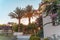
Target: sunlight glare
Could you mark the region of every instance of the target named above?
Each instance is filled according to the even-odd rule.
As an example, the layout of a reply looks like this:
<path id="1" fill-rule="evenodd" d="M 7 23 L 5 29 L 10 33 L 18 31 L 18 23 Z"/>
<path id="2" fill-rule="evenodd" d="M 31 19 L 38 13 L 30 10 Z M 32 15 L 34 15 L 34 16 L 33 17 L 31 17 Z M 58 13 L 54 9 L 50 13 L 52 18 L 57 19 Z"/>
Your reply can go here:
<path id="1" fill-rule="evenodd" d="M 23 18 L 22 17 L 21 22 L 23 25 L 28 25 L 29 21 L 28 22 L 28 18 Z"/>
<path id="2" fill-rule="evenodd" d="M 23 18 L 22 17 L 21 22 L 23 25 L 28 25 L 29 23 L 29 19 L 27 18 Z M 32 17 L 30 22 L 33 23 L 34 23 L 37 17 L 33 17 L 33 19 Z"/>
<path id="3" fill-rule="evenodd" d="M 36 18 L 37 17 L 33 17 L 32 19 L 31 17 L 31 23 L 35 22 Z"/>

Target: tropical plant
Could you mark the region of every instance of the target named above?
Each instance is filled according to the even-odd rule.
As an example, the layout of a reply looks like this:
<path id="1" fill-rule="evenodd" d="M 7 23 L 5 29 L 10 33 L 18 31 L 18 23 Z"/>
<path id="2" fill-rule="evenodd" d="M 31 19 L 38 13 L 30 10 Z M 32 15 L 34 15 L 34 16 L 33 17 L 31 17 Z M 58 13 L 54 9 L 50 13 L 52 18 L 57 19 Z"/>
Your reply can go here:
<path id="1" fill-rule="evenodd" d="M 31 10 L 33 10 L 31 5 L 27 5 L 29 6 L 26 6 L 25 10 L 26 12 L 24 17 L 26 18 L 27 16 L 29 19 L 29 23 L 30 25 L 30 20 L 33 14 L 33 11 Z"/>
<path id="2" fill-rule="evenodd" d="M 31 36 L 29 40 L 41 40 L 40 37 L 39 37 L 32 35 Z"/>
<path id="3" fill-rule="evenodd" d="M 43 30 L 44 29 L 40 29 L 37 33 L 36 36 L 42 38 L 44 37 Z"/>
<path id="4" fill-rule="evenodd" d="M 9 13 L 9 15 L 11 18 L 15 18 L 18 19 L 18 23 L 19 27 L 18 25 L 18 31 L 20 31 L 20 20 L 23 16 L 25 11 L 23 11 L 25 10 L 17 7 L 14 11 Z"/>
<path id="5" fill-rule="evenodd" d="M 12 27 L 14 32 L 18 32 L 18 25 L 17 24 L 13 24 Z"/>
<path id="6" fill-rule="evenodd" d="M 25 19 L 27 16 L 29 19 L 29 23 L 30 25 L 31 18 L 36 17 L 34 16 L 39 16 L 40 14 L 39 10 L 37 10 L 33 9 L 32 5 L 28 5 L 27 7 L 26 5 L 25 12 L 25 16 L 24 14 Z"/>
<path id="7" fill-rule="evenodd" d="M 38 31 L 36 35 L 41 38 L 43 38 L 43 23 L 42 16 L 43 15 L 39 16 L 39 19 L 38 17 L 36 21 L 38 21 L 36 23 L 39 29 L 40 28 L 40 30 L 38 30 Z"/>
<path id="8" fill-rule="evenodd" d="M 18 24 L 14 24 L 12 25 L 13 31 L 18 32 Z M 24 26 L 23 24 L 20 24 L 20 29 L 21 27 L 20 31 L 23 32 L 24 28 L 23 30 Z"/>
<path id="9" fill-rule="evenodd" d="M 42 2 L 43 5 L 41 6 L 45 5 L 46 6 L 41 9 L 45 8 L 43 9 L 45 10 L 41 11 L 46 13 L 46 16 L 45 17 L 49 15 L 50 15 L 52 20 L 52 24 L 55 25 L 55 22 L 57 18 L 57 11 L 58 7 L 57 9 L 57 4 L 56 0 L 52 1 L 54 2 L 50 2 L 47 0 L 46 1 L 45 0 L 43 4 Z"/>
<path id="10" fill-rule="evenodd" d="M 38 29 L 37 28 L 37 25 L 34 23 L 31 24 L 30 22 L 30 24 L 26 26 L 26 31 L 24 32 L 27 32 L 29 34 L 34 34 L 34 30 Z"/>
<path id="11" fill-rule="evenodd" d="M 58 15 L 58 21 L 60 24 L 60 0 L 57 0 L 57 5 L 58 3 L 57 7 L 58 5 L 58 11 L 57 9 Z"/>
<path id="12" fill-rule="evenodd" d="M 42 15 L 41 15 L 36 19 L 36 23 L 38 27 L 42 26 L 43 24 Z"/>

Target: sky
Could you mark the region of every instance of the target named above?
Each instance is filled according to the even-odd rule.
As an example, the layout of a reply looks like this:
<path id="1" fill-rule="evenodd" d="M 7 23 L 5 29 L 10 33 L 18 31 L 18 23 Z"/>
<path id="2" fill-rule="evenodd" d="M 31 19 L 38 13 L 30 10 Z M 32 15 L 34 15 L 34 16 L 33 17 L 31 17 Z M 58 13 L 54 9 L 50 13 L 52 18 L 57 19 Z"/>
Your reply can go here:
<path id="1" fill-rule="evenodd" d="M 37 9 L 39 7 L 39 3 L 41 3 L 41 0 L 0 0 L 0 24 L 5 24 L 9 22 L 17 22 L 17 20 L 15 19 L 11 19 L 10 16 L 8 16 L 10 12 L 13 12 L 16 8 L 17 7 L 21 8 L 19 7 L 24 8 L 28 5 L 32 5 L 34 9 Z"/>

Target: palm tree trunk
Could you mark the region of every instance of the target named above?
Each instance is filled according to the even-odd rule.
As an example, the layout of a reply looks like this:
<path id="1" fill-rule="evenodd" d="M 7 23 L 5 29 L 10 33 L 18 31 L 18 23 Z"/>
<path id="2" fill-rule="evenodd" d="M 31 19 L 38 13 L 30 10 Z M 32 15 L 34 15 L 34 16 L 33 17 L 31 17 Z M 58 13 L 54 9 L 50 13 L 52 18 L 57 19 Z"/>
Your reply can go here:
<path id="1" fill-rule="evenodd" d="M 20 32 L 20 19 L 18 19 L 18 32 Z"/>
<path id="2" fill-rule="evenodd" d="M 29 18 L 29 25 L 30 23 L 30 16 Z"/>

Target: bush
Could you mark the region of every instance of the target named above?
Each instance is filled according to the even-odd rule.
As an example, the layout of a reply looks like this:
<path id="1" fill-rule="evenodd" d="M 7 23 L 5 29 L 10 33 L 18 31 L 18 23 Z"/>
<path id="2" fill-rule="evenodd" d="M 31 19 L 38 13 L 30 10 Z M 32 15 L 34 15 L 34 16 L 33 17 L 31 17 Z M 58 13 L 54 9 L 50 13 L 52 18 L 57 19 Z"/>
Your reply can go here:
<path id="1" fill-rule="evenodd" d="M 43 29 L 42 29 L 38 31 L 36 35 L 37 36 L 41 38 L 45 37 L 44 36 L 43 33 Z"/>
<path id="2" fill-rule="evenodd" d="M 18 24 L 15 24 L 12 26 L 14 31 L 17 32 L 18 32 L 18 26 L 19 28 Z M 22 33 L 24 26 L 24 25 L 20 24 L 20 30 Z"/>
<path id="3" fill-rule="evenodd" d="M 32 35 L 30 38 L 30 40 L 40 40 L 40 37 L 39 37 Z"/>
<path id="4" fill-rule="evenodd" d="M 47 38 L 43 39 L 46 40 L 50 40 Z"/>
<path id="5" fill-rule="evenodd" d="M 18 25 L 14 24 L 16 25 L 13 25 L 13 30 L 16 32 L 18 32 Z"/>

